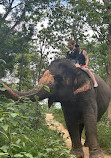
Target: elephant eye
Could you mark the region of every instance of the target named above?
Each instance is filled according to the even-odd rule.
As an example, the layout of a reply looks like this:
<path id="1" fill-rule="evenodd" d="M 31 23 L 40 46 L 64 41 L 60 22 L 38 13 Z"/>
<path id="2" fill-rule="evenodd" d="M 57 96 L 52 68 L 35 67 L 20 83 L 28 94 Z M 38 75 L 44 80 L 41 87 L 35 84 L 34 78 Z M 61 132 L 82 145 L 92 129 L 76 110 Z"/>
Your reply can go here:
<path id="1" fill-rule="evenodd" d="M 63 81 L 63 77 L 60 75 L 55 75 L 54 78 L 54 80 L 58 82 L 62 82 Z"/>

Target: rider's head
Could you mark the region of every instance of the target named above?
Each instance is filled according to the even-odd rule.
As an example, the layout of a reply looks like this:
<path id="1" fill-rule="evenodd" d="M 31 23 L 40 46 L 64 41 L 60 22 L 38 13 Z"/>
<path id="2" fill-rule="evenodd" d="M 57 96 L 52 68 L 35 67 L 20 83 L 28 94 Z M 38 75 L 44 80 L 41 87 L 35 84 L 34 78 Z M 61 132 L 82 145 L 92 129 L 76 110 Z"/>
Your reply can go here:
<path id="1" fill-rule="evenodd" d="M 74 40 L 70 40 L 68 43 L 68 47 L 71 51 L 72 50 L 74 49 L 75 41 Z"/>
<path id="2" fill-rule="evenodd" d="M 76 49 L 80 51 L 80 47 L 81 48 L 79 44 L 77 43 L 76 42 L 75 47 Z"/>

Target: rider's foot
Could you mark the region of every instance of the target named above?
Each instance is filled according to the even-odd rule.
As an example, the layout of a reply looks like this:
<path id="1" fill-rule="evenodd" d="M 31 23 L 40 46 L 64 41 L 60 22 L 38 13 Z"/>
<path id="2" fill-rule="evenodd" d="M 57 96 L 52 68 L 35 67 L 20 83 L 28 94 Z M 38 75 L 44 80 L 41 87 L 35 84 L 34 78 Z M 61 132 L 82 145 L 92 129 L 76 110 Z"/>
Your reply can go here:
<path id="1" fill-rule="evenodd" d="M 97 81 L 94 85 L 94 88 L 98 87 Z"/>

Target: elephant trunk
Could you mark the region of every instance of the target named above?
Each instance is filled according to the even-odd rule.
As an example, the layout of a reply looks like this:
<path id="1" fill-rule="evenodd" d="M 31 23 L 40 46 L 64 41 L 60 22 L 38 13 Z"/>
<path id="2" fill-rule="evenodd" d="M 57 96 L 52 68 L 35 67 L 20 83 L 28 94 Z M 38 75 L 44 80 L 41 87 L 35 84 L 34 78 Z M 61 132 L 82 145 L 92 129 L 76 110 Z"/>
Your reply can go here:
<path id="1" fill-rule="evenodd" d="M 15 93 L 14 90 L 13 90 L 3 83 L 2 85 L 6 90 L 5 91 L 1 91 L 0 93 L 4 95 L 8 98 L 10 98 L 16 101 L 20 99 L 20 98 L 19 94 Z"/>
<path id="2" fill-rule="evenodd" d="M 23 96 L 26 97 L 28 97 L 31 101 L 35 102 L 36 100 L 35 96 L 38 96 L 38 99 L 41 100 L 45 99 L 46 98 L 50 97 L 50 95 L 51 93 L 46 90 L 44 86 L 40 87 L 39 85 L 35 88 L 33 88 L 35 89 L 30 91 L 24 92 L 14 91 L 14 94 L 15 92 L 18 96 L 19 94 L 19 98 Z M 46 85 L 50 88 L 48 89 L 52 89 L 53 87 L 54 86 L 50 84 Z"/>
<path id="3" fill-rule="evenodd" d="M 53 76 L 50 72 L 48 69 L 47 72 L 46 70 L 39 82 L 37 87 L 33 88 L 35 89 L 30 91 L 25 92 L 21 92 L 13 90 L 6 85 L 4 84 L 2 84 L 3 86 L 6 90 L 1 92 L 3 94 L 7 97 L 12 99 L 16 101 L 20 99 L 22 96 L 30 98 L 30 100 L 35 101 L 36 101 L 35 96 L 38 96 L 40 101 L 41 100 L 42 100 L 46 98 L 50 97 L 51 92 L 46 91 L 48 90 L 45 89 L 45 86 L 48 86 L 50 90 L 51 91 L 53 89 L 54 85 L 54 80 Z M 42 87 L 41 85 L 42 83 Z"/>

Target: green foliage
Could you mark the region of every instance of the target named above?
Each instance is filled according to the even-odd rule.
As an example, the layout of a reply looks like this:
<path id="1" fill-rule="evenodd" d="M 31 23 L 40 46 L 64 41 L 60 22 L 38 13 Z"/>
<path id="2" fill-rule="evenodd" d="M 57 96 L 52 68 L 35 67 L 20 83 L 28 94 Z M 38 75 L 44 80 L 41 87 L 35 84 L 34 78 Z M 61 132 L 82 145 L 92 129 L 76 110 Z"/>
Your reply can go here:
<path id="1" fill-rule="evenodd" d="M 0 91 L 5 91 L 7 89 L 3 87 L 2 84 L 3 83 L 0 79 Z"/>
<path id="2" fill-rule="evenodd" d="M 101 43 L 101 44 L 99 43 L 91 42 L 87 44 L 83 44 L 83 50 L 84 48 L 87 52 L 89 57 L 89 67 L 91 70 L 93 72 L 97 74 L 105 80 L 107 79 L 108 71 L 108 47 L 106 43 Z"/>
<path id="3" fill-rule="evenodd" d="M 111 126 L 108 126 L 107 124 L 108 120 L 107 117 L 107 113 L 105 113 L 101 120 L 98 124 L 98 138 L 100 146 L 106 151 L 104 152 L 111 154 Z"/>
<path id="4" fill-rule="evenodd" d="M 55 119 L 64 125 L 64 127 L 66 127 L 65 120 L 64 122 L 64 117 L 62 109 L 54 108 L 53 108 L 52 112 L 54 115 Z"/>
<path id="5" fill-rule="evenodd" d="M 32 103 L 30 100 L 26 99 L 22 103 L 18 102 L 14 102 L 11 100 L 7 100 L 5 97 L 1 96 L 0 100 L 0 141 L 0 158 L 5 158 L 9 157 L 14 158 L 22 158 L 20 157 L 27 158 L 56 158 L 65 158 L 70 157 L 68 158 L 73 158 L 74 156 L 69 155 L 69 150 L 65 147 L 65 143 L 60 135 L 60 133 L 56 131 L 53 131 L 49 129 L 45 122 L 45 117 L 46 107 L 44 106 L 42 107 L 35 104 L 39 104 L 37 103 Z"/>
<path id="6" fill-rule="evenodd" d="M 24 103 L 14 102 L 10 101 L 10 103 L 5 102 L 1 102 L 0 105 L 0 128 L 1 126 L 0 134 L 1 132 L 0 138 L 1 142 L 0 143 L 0 148 L 1 152 L 0 153 L 2 156 L 9 155 L 12 157 L 16 157 L 18 153 L 20 155 L 18 156 L 24 157 L 21 155 L 23 155 L 27 154 L 27 158 L 28 157 L 28 153 L 23 151 L 28 141 L 29 142 L 33 143 L 32 142 L 27 136 L 25 132 L 25 131 L 30 132 L 33 130 L 31 129 L 36 129 L 39 125 L 41 118 L 42 120 L 40 112 L 36 106 L 37 105 L 31 104 L 33 103 L 26 99 Z"/>
<path id="7" fill-rule="evenodd" d="M 32 58 L 36 57 L 35 58 L 37 57 L 32 54 L 28 53 L 28 51 L 25 52 L 27 53 L 22 54 L 18 54 L 15 59 L 16 66 L 15 67 L 16 72 L 15 73 L 15 77 L 19 78 L 20 81 L 19 82 L 20 84 L 21 81 L 21 87 L 23 90 L 28 90 L 33 88 L 33 77 L 32 79 L 33 73 L 33 69 L 31 67 L 34 63 L 32 59 Z M 19 86 L 20 86 L 20 85 L 17 85 Z M 19 90 L 21 90 L 20 88 Z"/>
<path id="8" fill-rule="evenodd" d="M 1 74 L 0 72 L 0 78 L 5 76 L 6 74 L 5 68 L 6 62 L 2 59 L 0 59 L 0 70 Z"/>
<path id="9" fill-rule="evenodd" d="M 37 52 L 30 53 L 26 51 L 26 53 L 22 54 L 18 54 L 15 59 L 15 64 L 16 62 L 15 69 L 16 70 L 15 75 L 16 77 L 20 79 L 18 87 L 19 85 L 20 87 L 20 83 L 21 81 L 21 86 L 22 90 L 28 90 L 32 88 L 33 88 L 34 85 L 35 87 L 39 78 L 40 80 L 41 74 L 43 74 L 45 68 L 46 69 L 48 65 L 47 61 L 46 59 L 46 62 L 44 58 L 41 59 L 39 53 Z"/>
<path id="10" fill-rule="evenodd" d="M 4 13 L 1 13 L 0 11 L 0 59 L 4 60 L 6 63 L 4 69 L 1 66 L 0 70 L 2 70 L 0 74 L 0 78 L 5 76 L 6 75 L 5 70 L 9 70 L 12 74 L 12 72 L 14 68 L 15 60 L 14 60 L 17 54 L 21 53 L 21 54 L 25 53 L 28 48 L 28 50 L 32 47 L 29 47 L 31 42 L 34 31 L 34 24 L 39 22 L 39 21 L 43 15 L 42 14 L 42 10 L 44 9 L 44 5 L 48 5 L 50 3 L 47 1 L 46 0 L 45 4 L 40 2 L 41 1 L 31 0 L 33 1 L 25 0 L 19 1 L 14 0 L 10 1 L 6 0 L 7 1 L 2 1 L 0 4 L 2 8 L 3 6 Z M 38 8 L 39 6 L 39 10 Z"/>

